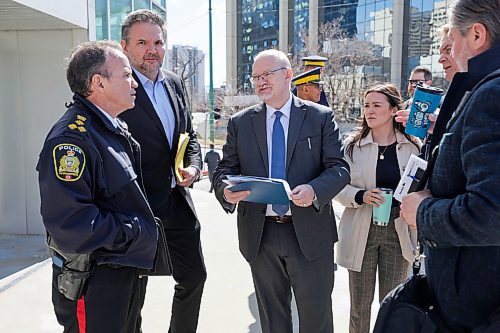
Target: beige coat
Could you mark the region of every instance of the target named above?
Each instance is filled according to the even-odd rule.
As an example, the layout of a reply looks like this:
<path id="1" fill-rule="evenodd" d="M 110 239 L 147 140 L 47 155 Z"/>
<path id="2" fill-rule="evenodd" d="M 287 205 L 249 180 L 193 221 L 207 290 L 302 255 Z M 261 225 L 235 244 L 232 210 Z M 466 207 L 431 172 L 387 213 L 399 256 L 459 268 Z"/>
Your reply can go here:
<path id="1" fill-rule="evenodd" d="M 363 204 L 359 206 L 355 201 L 355 196 L 358 191 L 376 188 L 376 164 L 379 154 L 378 145 L 373 141 L 371 132 L 362 140 L 359 147 L 357 143 L 353 149 L 353 162 L 349 157 L 345 157 L 351 168 L 351 181 L 334 199 L 346 207 L 341 218 L 339 229 L 339 241 L 337 245 L 337 263 L 345 268 L 356 271 L 361 271 L 361 268 L 372 217 L 372 206 Z M 395 228 L 399 238 L 403 257 L 411 263 L 413 260 L 413 250 L 416 244 L 416 231 L 411 230 L 401 217 L 395 220 Z M 419 149 L 399 132 L 396 132 L 397 144 L 396 151 L 401 176 L 411 155 L 412 154 L 419 155 Z"/>

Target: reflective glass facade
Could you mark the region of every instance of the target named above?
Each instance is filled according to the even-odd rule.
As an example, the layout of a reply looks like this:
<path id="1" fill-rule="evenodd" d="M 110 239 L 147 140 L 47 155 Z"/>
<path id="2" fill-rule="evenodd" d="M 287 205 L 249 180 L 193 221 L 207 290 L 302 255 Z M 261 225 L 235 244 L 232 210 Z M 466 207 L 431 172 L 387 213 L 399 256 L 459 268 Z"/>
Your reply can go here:
<path id="1" fill-rule="evenodd" d="M 304 38 L 303 34 L 307 35 L 309 26 L 309 0 L 294 0 L 293 20 L 294 20 L 292 36 L 293 40 L 293 52 L 295 53 L 299 52 L 304 47 L 303 43 Z"/>
<path id="2" fill-rule="evenodd" d="M 341 18 L 341 25 L 344 35 L 349 38 L 352 47 L 356 47 L 356 41 L 361 41 L 373 49 L 373 61 L 362 65 L 357 64 L 357 73 L 362 74 L 366 82 L 391 81 L 391 66 L 402 63 L 401 68 L 395 75 L 401 74 L 401 91 L 406 92 L 408 78 L 412 68 L 418 65 L 425 65 L 433 71 L 434 85 L 442 87 L 446 85 L 443 69 L 437 61 L 439 57 L 438 51 L 441 38 L 439 34 L 441 26 L 447 22 L 446 11 L 452 0 L 318 0 L 318 23 Z M 263 49 L 278 46 L 279 0 L 239 0 L 238 5 L 238 19 L 237 26 L 240 31 L 237 36 L 238 50 L 242 50 L 238 55 L 238 86 L 247 89 L 249 85 L 248 78 L 251 72 L 252 57 Z M 300 53 L 304 49 L 301 33 L 309 28 L 309 0 L 289 0 L 288 7 L 292 9 L 289 14 L 289 49 L 294 53 Z M 403 38 L 397 45 L 402 45 L 402 58 L 396 61 L 392 59 L 394 2 L 400 6 L 403 17 L 403 26 L 397 28 L 402 30 Z"/>
<path id="3" fill-rule="evenodd" d="M 166 21 L 166 0 L 161 0 L 95 0 L 96 30 L 96 40 L 107 39 L 114 40 L 118 42 L 121 40 L 121 24 L 126 16 L 133 10 L 142 9 L 152 9 L 158 12 Z"/>
<path id="4" fill-rule="evenodd" d="M 237 57 L 238 61 L 238 86 L 246 90 L 251 89 L 249 78 L 251 74 L 253 60 L 253 56 L 264 49 L 277 48 L 279 44 L 279 0 L 243 0 L 238 2 L 238 13 L 237 26 L 240 30 L 238 33 L 238 53 Z"/>
<path id="5" fill-rule="evenodd" d="M 444 72 L 441 65 L 438 63 L 440 40 L 441 42 L 440 31 L 441 27 L 447 22 L 447 9 L 452 0 L 411 0 L 409 3 L 409 22 L 405 31 L 405 36 L 408 41 L 408 45 L 404 48 L 403 59 L 407 62 L 403 64 L 402 78 L 403 86 L 403 91 L 406 91 L 408 79 L 412 70 L 415 66 L 422 65 L 430 68 L 433 73 L 433 85 L 440 87 L 444 87 L 448 85 L 444 78 Z"/>
<path id="6" fill-rule="evenodd" d="M 326 22 L 341 19 L 342 28 L 347 37 L 354 37 L 356 33 L 356 21 L 357 7 L 360 0 L 324 0 L 320 1 L 319 8 L 319 22 Z"/>

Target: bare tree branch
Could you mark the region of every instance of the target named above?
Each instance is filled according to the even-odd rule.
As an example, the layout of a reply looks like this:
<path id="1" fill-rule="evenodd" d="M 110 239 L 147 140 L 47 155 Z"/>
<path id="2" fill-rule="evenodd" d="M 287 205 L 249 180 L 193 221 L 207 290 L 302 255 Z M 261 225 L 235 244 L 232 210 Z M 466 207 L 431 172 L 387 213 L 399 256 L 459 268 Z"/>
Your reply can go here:
<path id="1" fill-rule="evenodd" d="M 323 68 L 322 77 L 327 98 L 335 113 L 337 120 L 347 122 L 355 122 L 359 116 L 363 100 L 362 92 L 366 89 L 367 85 L 373 83 L 374 79 L 373 75 L 367 75 L 367 69 L 375 65 L 376 58 L 373 43 L 359 40 L 355 37 L 348 37 L 342 28 L 343 17 L 321 24 L 318 29 L 318 48 L 314 50 L 309 50 L 307 41 L 309 37 L 307 31 L 301 31 L 304 49 L 291 57 L 292 66 L 297 73 L 303 71 L 301 58 L 307 55 L 316 54 L 327 58 L 328 60 Z"/>

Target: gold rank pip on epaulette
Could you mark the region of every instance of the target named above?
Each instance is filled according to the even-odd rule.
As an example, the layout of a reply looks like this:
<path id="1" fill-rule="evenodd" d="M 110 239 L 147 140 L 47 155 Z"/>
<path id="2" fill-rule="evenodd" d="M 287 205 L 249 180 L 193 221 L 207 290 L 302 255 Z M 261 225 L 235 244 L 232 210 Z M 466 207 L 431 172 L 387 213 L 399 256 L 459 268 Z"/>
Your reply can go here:
<path id="1" fill-rule="evenodd" d="M 77 130 L 82 133 L 86 132 L 86 129 L 84 125 L 85 125 L 86 117 L 80 115 L 76 115 L 76 120 L 72 123 L 68 125 L 68 129 L 69 128 L 72 130 Z"/>

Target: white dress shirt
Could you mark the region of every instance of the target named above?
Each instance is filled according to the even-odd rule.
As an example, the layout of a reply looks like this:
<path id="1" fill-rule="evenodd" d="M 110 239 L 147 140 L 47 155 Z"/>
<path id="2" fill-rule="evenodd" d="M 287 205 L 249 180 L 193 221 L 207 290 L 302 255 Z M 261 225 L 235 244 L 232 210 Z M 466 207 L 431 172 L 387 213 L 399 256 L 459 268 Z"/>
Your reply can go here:
<path id="1" fill-rule="evenodd" d="M 141 82 L 156 112 L 160 119 L 170 145 L 172 145 L 173 134 L 175 127 L 175 118 L 172 106 L 171 106 L 164 83 L 165 77 L 161 69 L 158 73 L 158 76 L 156 82 L 152 81 L 137 70 L 133 69 L 135 73 Z"/>

